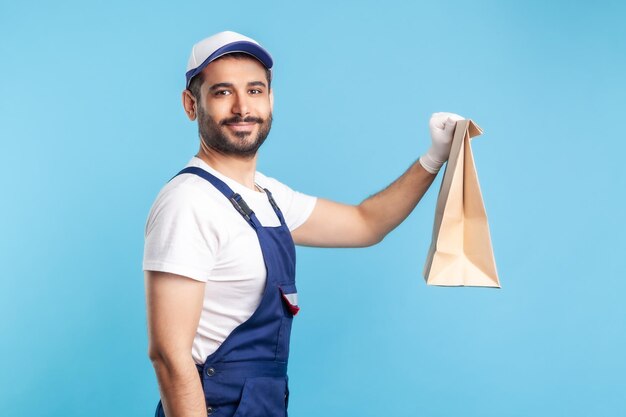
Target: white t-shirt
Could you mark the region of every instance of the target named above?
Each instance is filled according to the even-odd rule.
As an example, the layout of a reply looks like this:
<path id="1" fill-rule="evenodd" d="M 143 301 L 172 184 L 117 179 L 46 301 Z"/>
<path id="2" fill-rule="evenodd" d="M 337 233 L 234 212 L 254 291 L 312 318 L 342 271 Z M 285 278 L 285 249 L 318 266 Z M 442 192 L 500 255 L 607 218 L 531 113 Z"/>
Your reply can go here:
<path id="1" fill-rule="evenodd" d="M 214 352 L 234 329 L 249 318 L 259 305 L 265 285 L 266 271 L 259 242 L 255 231 L 236 210 L 225 196 L 206 180 L 194 174 L 183 174 L 168 182 L 159 193 L 152 207 L 146 224 L 143 269 L 147 271 L 159 271 L 177 274 L 206 283 L 203 306 L 198 328 L 193 342 L 192 355 L 196 363 L 202 364 L 208 355 Z M 312 212 L 317 198 L 297 192 L 280 182 L 257 171 L 254 182 L 270 191 L 281 210 L 289 229 L 294 230 L 305 222 Z M 213 169 L 201 159 L 193 157 L 187 166 L 200 167 L 225 182 L 234 192 L 239 193 L 254 212 L 263 226 L 279 226 L 280 222 L 265 194 L 248 188 Z"/>

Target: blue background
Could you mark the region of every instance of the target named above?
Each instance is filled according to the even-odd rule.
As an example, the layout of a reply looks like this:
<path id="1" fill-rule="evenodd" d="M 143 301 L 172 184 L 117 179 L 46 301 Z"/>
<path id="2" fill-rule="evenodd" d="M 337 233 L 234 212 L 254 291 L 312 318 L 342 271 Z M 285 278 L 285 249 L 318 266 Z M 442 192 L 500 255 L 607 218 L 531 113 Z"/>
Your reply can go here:
<path id="1" fill-rule="evenodd" d="M 301 313 L 292 340 L 290 414 L 294 416 L 626 416 L 626 302 L 624 194 L 624 121 L 626 86 L 626 9 L 620 1 L 590 2 L 399 2 L 154 2 L 94 1 L 22 2 L 0 2 L 0 183 L 1 187 L 0 406 L 2 416 L 151 416 L 158 400 L 158 386 L 148 357 L 142 269 L 143 230 L 148 211 L 159 189 L 198 149 L 196 126 L 185 118 L 179 99 L 191 44 L 219 30 L 235 30 L 259 40 L 276 58 L 274 128 L 262 150 L 259 169 L 302 192 L 355 204 L 394 181 L 429 145 L 428 118 L 435 111 L 452 111 L 473 119 L 486 131 L 473 144 L 503 290 L 426 287 L 421 274 L 430 239 L 439 178 L 413 214 L 378 246 L 362 249 L 298 248 Z"/>

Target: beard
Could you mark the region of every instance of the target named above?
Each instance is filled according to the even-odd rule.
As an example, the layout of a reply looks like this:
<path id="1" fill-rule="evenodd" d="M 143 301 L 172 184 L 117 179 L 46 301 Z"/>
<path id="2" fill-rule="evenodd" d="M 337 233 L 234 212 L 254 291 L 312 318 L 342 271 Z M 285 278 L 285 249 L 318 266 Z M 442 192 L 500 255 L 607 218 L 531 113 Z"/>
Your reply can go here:
<path id="1" fill-rule="evenodd" d="M 226 155 L 245 157 L 249 158 L 254 156 L 267 137 L 271 128 L 272 120 L 272 113 L 265 119 L 250 116 L 245 118 L 235 116 L 230 118 L 224 119 L 217 123 L 210 116 L 204 112 L 203 106 L 198 106 L 198 128 L 201 141 L 208 147 Z M 251 123 L 251 122 L 260 124 L 255 140 L 247 141 L 248 137 L 254 134 L 253 132 L 238 131 L 232 132 L 236 140 L 230 140 L 226 132 L 226 125 L 230 123 Z"/>

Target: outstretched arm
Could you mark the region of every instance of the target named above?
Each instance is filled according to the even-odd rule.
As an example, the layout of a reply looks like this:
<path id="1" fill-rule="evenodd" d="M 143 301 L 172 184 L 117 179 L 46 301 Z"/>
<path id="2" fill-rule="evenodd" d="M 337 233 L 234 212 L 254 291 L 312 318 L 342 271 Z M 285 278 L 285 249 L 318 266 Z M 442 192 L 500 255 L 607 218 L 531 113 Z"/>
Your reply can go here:
<path id="1" fill-rule="evenodd" d="M 355 206 L 343 204 L 319 198 L 309 220 L 291 233 L 297 245 L 325 247 L 361 247 L 373 245 L 379 242 L 408 216 L 421 199 L 432 183 L 438 171 L 448 157 L 456 123 L 461 117 L 451 113 L 436 113 L 431 117 L 430 126 L 433 146 L 401 176 L 386 188 Z"/>

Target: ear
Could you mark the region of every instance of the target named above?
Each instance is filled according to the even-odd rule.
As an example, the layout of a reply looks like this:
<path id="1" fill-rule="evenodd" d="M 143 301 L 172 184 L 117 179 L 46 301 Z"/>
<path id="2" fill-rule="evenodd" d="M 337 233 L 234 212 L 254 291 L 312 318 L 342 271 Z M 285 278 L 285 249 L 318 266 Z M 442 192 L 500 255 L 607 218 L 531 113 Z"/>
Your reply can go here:
<path id="1" fill-rule="evenodd" d="M 274 98 L 273 93 L 273 89 L 270 89 L 269 95 L 270 107 L 272 114 L 273 112 Z"/>
<path id="2" fill-rule="evenodd" d="M 196 100 L 188 89 L 184 89 L 182 93 L 182 103 L 186 114 L 191 121 L 195 120 L 197 115 L 197 104 Z"/>

